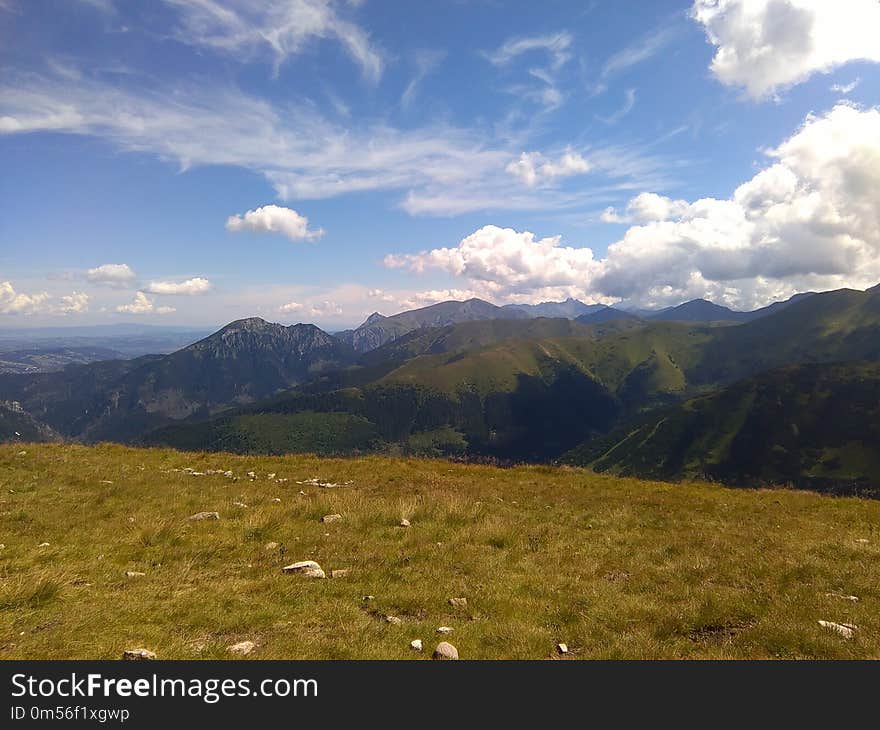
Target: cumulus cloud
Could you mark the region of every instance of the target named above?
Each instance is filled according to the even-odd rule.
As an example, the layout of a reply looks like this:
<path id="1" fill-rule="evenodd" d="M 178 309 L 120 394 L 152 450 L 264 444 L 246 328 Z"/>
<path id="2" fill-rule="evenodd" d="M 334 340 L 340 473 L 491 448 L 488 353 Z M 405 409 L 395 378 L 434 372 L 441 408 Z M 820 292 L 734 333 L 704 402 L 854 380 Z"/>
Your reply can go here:
<path id="1" fill-rule="evenodd" d="M 259 233 L 279 233 L 294 241 L 305 240 L 313 240 L 321 237 L 324 233 L 323 229 L 309 230 L 308 225 L 308 218 L 289 208 L 271 204 L 247 211 L 244 215 L 234 215 L 227 218 L 226 229 L 233 232 L 249 231 Z"/>
<path id="2" fill-rule="evenodd" d="M 50 295 L 46 292 L 42 292 L 33 294 L 28 294 L 16 291 L 11 282 L 5 281 L 0 283 L 0 313 L 5 314 L 32 314 L 41 310 L 50 299 Z"/>
<path id="3" fill-rule="evenodd" d="M 623 214 L 612 207 L 607 208 L 600 217 L 603 222 L 610 223 L 644 223 L 652 221 L 661 221 L 684 215 L 688 211 L 689 204 L 683 200 L 675 200 L 653 193 L 641 193 L 629 201 Z"/>
<path id="4" fill-rule="evenodd" d="M 146 286 L 146 291 L 153 294 L 164 295 L 196 295 L 204 293 L 210 290 L 212 285 L 208 279 L 201 277 L 194 277 L 181 282 L 169 281 L 152 281 Z"/>
<path id="5" fill-rule="evenodd" d="M 148 298 L 143 291 L 138 291 L 135 296 L 134 300 L 130 303 L 117 306 L 115 311 L 122 313 L 139 315 L 146 314 L 169 314 L 176 311 L 175 307 L 163 306 L 156 307 L 154 301 Z"/>
<path id="6" fill-rule="evenodd" d="M 768 153 L 769 165 L 737 188 L 729 199 L 704 198 L 689 203 L 652 194 L 638 195 L 627 207 L 626 217 L 634 223 L 618 241 L 609 246 L 605 258 L 596 260 L 591 249 L 563 246 L 559 237 L 536 239 L 532 233 L 485 226 L 452 247 L 385 257 L 386 267 L 405 267 L 416 272 L 436 268 L 501 297 L 523 296 L 535 299 L 552 291 L 575 291 L 584 297 L 605 297 L 645 305 L 673 303 L 703 295 L 732 306 L 751 307 L 806 289 L 829 289 L 844 286 L 864 288 L 880 281 L 880 211 L 875 190 L 880 189 L 880 108 L 864 109 L 841 103 L 825 114 L 808 116 L 800 129 Z"/>
<path id="7" fill-rule="evenodd" d="M 97 267 L 89 269 L 86 274 L 87 280 L 93 283 L 121 288 L 129 286 L 135 282 L 136 278 L 135 272 L 126 264 L 104 264 Z"/>
<path id="8" fill-rule="evenodd" d="M 385 257 L 384 264 L 390 268 L 406 268 L 418 273 L 430 268 L 442 269 L 455 276 L 463 277 L 479 284 L 498 284 L 509 290 L 525 290 L 543 287 L 582 283 L 585 276 L 593 275 L 596 264 L 590 248 L 573 248 L 561 246 L 559 235 L 536 240 L 533 233 L 487 225 L 463 239 L 457 247 L 435 249 L 417 254 L 391 255 Z"/>
<path id="9" fill-rule="evenodd" d="M 90 298 L 88 294 L 83 292 L 72 292 L 71 294 L 61 296 L 58 303 L 54 308 L 54 313 L 65 315 L 68 314 L 78 314 L 87 311 Z"/>
<path id="10" fill-rule="evenodd" d="M 334 301 L 322 301 L 303 303 L 292 301 L 279 307 L 279 311 L 283 314 L 290 314 L 298 316 L 319 317 L 331 317 L 341 315 L 343 311 L 342 307 Z"/>
<path id="11" fill-rule="evenodd" d="M 875 0 L 847 0 L 835 3 L 828 0 L 695 0 L 691 10 L 692 17 L 704 26 L 708 39 L 717 49 L 711 65 L 712 72 L 723 84 L 743 87 L 752 98 L 761 99 L 789 86 L 803 82 L 815 73 L 826 73 L 846 63 L 857 60 L 880 61 L 880 43 L 876 40 L 880 24 L 880 4 Z"/>
<path id="12" fill-rule="evenodd" d="M 538 184 L 556 179 L 589 172 L 592 168 L 591 164 L 578 153 L 568 149 L 557 160 L 547 159 L 539 152 L 523 152 L 518 159 L 509 163 L 505 168 L 507 172 L 520 180 L 523 184 L 532 187 Z"/>
<path id="13" fill-rule="evenodd" d="M 312 40 L 328 39 L 337 41 L 354 61 L 359 64 L 366 78 L 374 82 L 380 78 L 384 67 L 383 54 L 371 41 L 367 32 L 353 22 L 342 17 L 339 11 L 340 3 L 330 0 L 223 0 L 164 0 L 179 11 L 180 25 L 174 37 L 181 42 L 224 52 L 237 58 L 253 56 L 262 52 L 271 54 L 276 74 L 285 60 L 304 51 Z"/>
<path id="14" fill-rule="evenodd" d="M 14 315 L 19 314 L 26 315 L 49 314 L 62 315 L 83 313 L 88 309 L 89 298 L 88 294 L 74 291 L 70 294 L 54 298 L 47 292 L 27 293 L 16 291 L 12 283 L 4 280 L 0 285 L 0 314 Z"/>
<path id="15" fill-rule="evenodd" d="M 382 302 L 390 303 L 395 301 L 394 295 L 387 292 L 381 289 L 371 289 L 367 291 L 367 296 L 371 299 L 376 299 Z"/>

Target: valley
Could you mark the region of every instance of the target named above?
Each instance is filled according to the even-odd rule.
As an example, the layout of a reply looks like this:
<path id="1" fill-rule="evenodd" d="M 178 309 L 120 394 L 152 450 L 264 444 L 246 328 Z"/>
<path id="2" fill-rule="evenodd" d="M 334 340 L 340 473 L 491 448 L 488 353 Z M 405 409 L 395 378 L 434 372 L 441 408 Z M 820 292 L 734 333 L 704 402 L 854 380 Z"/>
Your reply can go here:
<path id="1" fill-rule="evenodd" d="M 29 433 L 37 440 L 109 441 L 201 451 L 348 456 L 369 453 L 522 463 L 568 463 L 633 476 L 664 479 L 703 478 L 740 486 L 787 485 L 836 493 L 876 495 L 880 489 L 878 411 L 872 407 L 880 374 L 872 364 L 880 361 L 880 289 L 844 290 L 800 295 L 753 312 L 737 312 L 700 300 L 648 315 L 570 301 L 540 305 L 499 307 L 477 300 L 444 303 L 387 317 L 372 315 L 358 328 L 333 335 L 307 324 L 285 326 L 254 318 L 236 321 L 196 343 L 170 354 L 69 366 L 52 373 L 0 375 L 0 398 L 18 406 L 37 425 Z M 834 418 L 852 423 L 845 439 L 821 428 L 832 403 L 838 404 Z"/>

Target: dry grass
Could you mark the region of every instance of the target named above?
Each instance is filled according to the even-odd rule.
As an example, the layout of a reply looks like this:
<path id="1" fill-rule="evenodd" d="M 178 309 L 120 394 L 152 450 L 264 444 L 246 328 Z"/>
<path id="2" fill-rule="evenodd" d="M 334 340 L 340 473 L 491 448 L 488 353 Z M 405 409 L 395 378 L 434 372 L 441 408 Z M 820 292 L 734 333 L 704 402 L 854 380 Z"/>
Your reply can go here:
<path id="1" fill-rule="evenodd" d="M 252 658 L 413 658 L 429 656 L 441 624 L 455 628 L 450 638 L 464 658 L 546 658 L 558 641 L 566 642 L 573 658 L 880 658 L 880 503 L 784 491 L 737 491 L 704 484 L 673 485 L 601 476 L 583 470 L 528 467 L 507 470 L 412 459 L 324 460 L 307 456 L 247 457 L 101 446 L 26 445 L 0 447 L 0 610 L 0 658 L 118 658 L 125 648 L 147 647 L 163 658 L 224 658 L 228 645 L 247 639 L 258 643 Z M 350 568 L 347 577 L 317 580 L 282 574 L 282 564 L 314 558 L 326 569 Z M 818 627 L 819 618 L 860 626 L 851 642 Z M 184 468 L 233 470 L 240 480 L 170 471 Z M 294 482 L 312 477 L 354 484 L 330 490 Z M 201 510 L 219 511 L 220 521 L 189 522 L 186 517 Z M 415 637 L 426 642 L 424 655 L 408 649 Z M 450 597 L 467 597 L 467 608 L 452 608 Z M 321 516 L 342 513 L 343 520 L 324 525 Z M 389 613 L 404 620 L 399 627 L 383 621 Z M 828 593 L 855 594 L 856 604 Z M 289 482 L 268 481 L 269 471 Z"/>

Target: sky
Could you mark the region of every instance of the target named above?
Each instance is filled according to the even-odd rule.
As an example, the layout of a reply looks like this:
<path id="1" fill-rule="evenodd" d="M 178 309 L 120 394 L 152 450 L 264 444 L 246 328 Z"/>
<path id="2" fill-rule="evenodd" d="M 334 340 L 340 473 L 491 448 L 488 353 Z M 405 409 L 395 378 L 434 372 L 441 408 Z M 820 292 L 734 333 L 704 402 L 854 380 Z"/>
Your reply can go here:
<path id="1" fill-rule="evenodd" d="M 880 281 L 880 1 L 859 0 L 343 0 L 0 0 L 0 328 L 138 322 L 153 324 L 215 326 L 249 315 L 285 323 L 312 322 L 330 330 L 356 325 L 374 311 L 388 314 L 441 301 L 477 296 L 497 304 L 580 299 L 585 302 L 659 308 L 702 296 L 737 309 L 751 309 L 802 291 L 869 287 Z"/>

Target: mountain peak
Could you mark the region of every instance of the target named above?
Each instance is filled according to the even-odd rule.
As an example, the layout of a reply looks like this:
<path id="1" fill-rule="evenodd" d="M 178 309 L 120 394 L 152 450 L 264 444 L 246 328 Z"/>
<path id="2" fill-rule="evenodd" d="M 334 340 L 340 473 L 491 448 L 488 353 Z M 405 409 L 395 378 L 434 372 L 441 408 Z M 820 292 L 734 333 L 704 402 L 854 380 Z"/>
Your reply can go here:
<path id="1" fill-rule="evenodd" d="M 251 330 L 262 329 L 271 324 L 260 317 L 250 317 L 237 320 L 231 322 L 221 329 L 221 331 L 234 330 Z"/>

